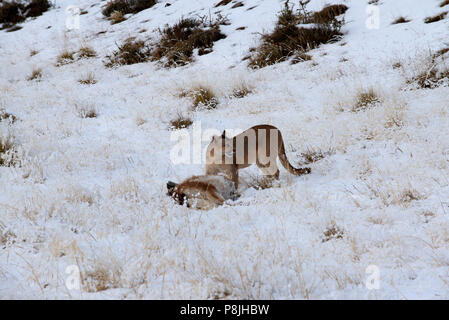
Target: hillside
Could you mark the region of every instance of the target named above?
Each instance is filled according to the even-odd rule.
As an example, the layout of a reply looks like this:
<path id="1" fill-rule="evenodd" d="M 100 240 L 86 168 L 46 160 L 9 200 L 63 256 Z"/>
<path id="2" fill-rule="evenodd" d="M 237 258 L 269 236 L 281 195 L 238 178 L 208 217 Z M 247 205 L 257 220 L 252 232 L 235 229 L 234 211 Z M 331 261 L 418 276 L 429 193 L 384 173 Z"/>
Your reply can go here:
<path id="1" fill-rule="evenodd" d="M 0 265 L 0 299 L 50 299 L 449 299 L 449 50 L 449 15 L 429 24 L 424 21 L 449 10 L 442 0 L 369 0 L 311 1 L 307 10 L 319 11 L 327 4 L 346 4 L 340 38 L 305 52 L 311 59 L 292 64 L 293 56 L 281 62 L 259 68 L 247 66 L 261 44 L 261 35 L 273 32 L 285 0 L 242 0 L 215 7 L 219 0 L 159 0 L 154 6 L 122 17 L 126 20 L 113 24 L 101 13 L 107 1 L 79 0 L 79 29 L 67 30 L 67 1 L 56 0 L 51 8 L 39 16 L 25 19 L 16 31 L 0 30 Z M 166 193 L 166 183 L 204 173 L 204 150 L 208 143 L 210 130 L 236 132 L 264 122 L 279 127 L 285 139 L 288 159 L 295 166 L 308 165 L 313 173 L 296 178 L 282 168 L 279 182 L 267 185 L 256 166 L 241 171 L 241 198 L 206 212 L 177 205 Z M 161 31 L 185 18 L 198 18 L 206 22 L 227 19 L 217 27 L 223 35 L 202 53 L 194 48 L 190 62 L 174 67 L 152 57 L 143 63 L 107 66 L 110 57 L 131 37 L 144 41 L 151 51 L 161 40 Z M 178 132 L 188 132 L 195 143 L 201 140 L 201 164 L 191 149 L 190 164 L 174 164 L 171 155 Z M 192 108 L 197 91 L 206 88 L 213 96 L 213 108 Z M 75 269 L 81 272 L 80 290 L 70 290 L 65 283 Z M 379 270 L 379 289 L 368 290 L 365 283 L 373 271 Z M 177 117 L 194 122 L 184 131 L 171 128 Z M 392 24 L 400 16 L 409 22 Z M 379 13 L 379 24 L 370 22 Z"/>

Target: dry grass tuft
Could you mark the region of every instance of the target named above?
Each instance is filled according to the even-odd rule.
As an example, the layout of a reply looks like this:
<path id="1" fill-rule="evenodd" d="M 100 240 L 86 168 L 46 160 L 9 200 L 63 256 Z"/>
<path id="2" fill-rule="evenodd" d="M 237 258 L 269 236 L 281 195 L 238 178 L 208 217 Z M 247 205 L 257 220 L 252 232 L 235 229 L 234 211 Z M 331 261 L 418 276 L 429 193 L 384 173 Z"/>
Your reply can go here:
<path id="1" fill-rule="evenodd" d="M 442 7 L 447 6 L 445 5 L 449 5 L 449 0 L 443 0 L 445 1 L 441 2 L 439 6 Z"/>
<path id="2" fill-rule="evenodd" d="M 193 88 L 190 91 L 182 93 L 191 98 L 193 102 L 192 106 L 193 110 L 204 109 L 215 109 L 218 104 L 218 100 L 215 95 L 213 91 L 209 88 L 204 86 L 200 86 Z"/>
<path id="3" fill-rule="evenodd" d="M 39 81 L 42 77 L 42 69 L 40 68 L 36 68 L 35 70 L 34 68 L 31 74 L 27 79 L 28 81 L 32 81 L 34 80 Z"/>
<path id="4" fill-rule="evenodd" d="M 18 163 L 16 147 L 14 143 L 13 138 L 10 134 L 6 136 L 0 136 L 0 166 L 6 166 L 8 167 L 16 165 Z"/>
<path id="5" fill-rule="evenodd" d="M 335 239 L 342 239 L 344 234 L 344 232 L 341 228 L 334 224 L 333 224 L 327 228 L 323 233 L 322 243 Z"/>
<path id="6" fill-rule="evenodd" d="M 393 21 L 392 24 L 396 24 L 407 23 L 411 21 L 411 20 L 408 19 L 402 16 L 398 18 Z"/>
<path id="7" fill-rule="evenodd" d="M 77 81 L 81 84 L 88 85 L 96 84 L 97 82 L 93 73 L 91 72 L 90 72 L 84 76 L 84 77 Z"/>
<path id="8" fill-rule="evenodd" d="M 68 64 L 74 62 L 75 58 L 74 57 L 75 52 L 74 51 L 70 51 L 66 49 L 65 49 L 58 55 L 57 60 L 57 66 L 60 66 Z"/>
<path id="9" fill-rule="evenodd" d="M 307 148 L 307 151 L 300 154 L 301 155 L 299 156 L 305 160 L 299 162 L 300 167 L 301 166 L 317 162 L 325 158 L 334 154 L 335 150 L 333 149 L 323 150 L 312 148 Z"/>
<path id="10" fill-rule="evenodd" d="M 125 21 L 126 19 L 121 11 L 114 11 L 108 18 L 111 22 L 111 24 L 116 24 Z"/>
<path id="11" fill-rule="evenodd" d="M 298 52 L 293 58 L 291 61 L 292 64 L 295 64 L 306 61 L 310 61 L 312 60 L 312 56 L 309 55 L 304 52 Z"/>
<path id="12" fill-rule="evenodd" d="M 3 246 L 8 244 L 9 243 L 14 243 L 15 241 L 16 236 L 12 231 L 8 230 L 6 226 L 0 221 L 0 245 L 2 245 Z"/>
<path id="13" fill-rule="evenodd" d="M 356 97 L 356 101 L 352 109 L 353 112 L 357 112 L 366 110 L 367 109 L 372 107 L 381 102 L 381 100 L 377 93 L 372 88 L 368 90 L 360 92 Z"/>
<path id="14" fill-rule="evenodd" d="M 194 49 L 198 49 L 198 55 L 203 55 L 212 52 L 213 43 L 226 37 L 220 30 L 220 25 L 227 24 L 228 20 L 220 16 L 215 20 L 209 19 L 208 21 L 206 16 L 199 19 L 191 18 L 183 18 L 177 23 L 172 26 L 167 26 L 163 29 L 159 31 L 161 36 L 159 41 L 155 44 L 155 49 L 152 53 L 152 61 L 161 61 L 165 67 L 173 67 L 185 65 L 193 60 Z"/>
<path id="15" fill-rule="evenodd" d="M 262 43 L 256 50 L 250 59 L 249 66 L 253 68 L 258 68 L 263 67 L 287 60 L 291 56 L 296 54 L 295 62 L 309 59 L 309 57 L 302 55 L 306 52 L 318 47 L 319 45 L 340 39 L 342 35 L 340 31 L 343 23 L 335 17 L 347 10 L 347 7 L 342 5 L 328 6 L 322 10 L 314 13 L 308 12 L 305 8 L 307 1 L 302 4 L 302 9 L 297 13 L 294 12 L 292 7 L 286 2 L 284 7 L 278 16 L 278 20 L 272 33 L 262 35 Z M 298 27 L 298 23 L 314 23 L 314 26 L 302 27 Z"/>
<path id="16" fill-rule="evenodd" d="M 38 54 L 39 51 L 35 50 L 31 50 L 30 53 L 30 57 L 35 56 L 37 54 Z"/>
<path id="17" fill-rule="evenodd" d="M 170 129 L 182 129 L 187 128 L 192 125 L 193 122 L 191 118 L 189 117 L 184 116 L 180 114 L 178 114 L 176 118 L 170 121 Z"/>
<path id="18" fill-rule="evenodd" d="M 446 17 L 447 13 L 448 12 L 443 12 L 435 16 L 425 18 L 424 22 L 427 24 L 437 22 L 444 19 Z"/>
<path id="19" fill-rule="evenodd" d="M 112 67 L 122 65 L 128 65 L 145 62 L 149 60 L 151 56 L 151 51 L 149 47 L 144 40 L 137 40 L 132 37 L 127 39 L 126 39 L 122 45 L 117 47 L 118 49 L 110 55 L 106 56 L 106 61 L 105 63 L 106 67 Z"/>
<path id="20" fill-rule="evenodd" d="M 83 46 L 78 50 L 77 55 L 78 59 L 88 58 L 92 58 L 97 56 L 97 55 L 94 49 L 89 46 Z"/>
<path id="21" fill-rule="evenodd" d="M 242 83 L 237 86 L 239 87 L 234 88 L 233 92 L 232 93 L 232 97 L 237 98 L 242 98 L 253 92 L 253 89 L 248 86 L 247 84 L 243 83 Z"/>
<path id="22" fill-rule="evenodd" d="M 143 10 L 153 7 L 157 2 L 156 0 L 111 0 L 103 7 L 102 14 L 107 17 L 111 17 L 115 12 L 119 12 L 123 15 L 128 14 L 134 14 Z"/>
<path id="23" fill-rule="evenodd" d="M 407 84 L 416 83 L 419 88 L 426 89 L 431 89 L 436 88 L 449 81 L 449 69 L 441 70 L 437 70 L 436 66 L 432 66 L 431 69 L 422 72 L 413 78 L 407 81 Z"/>
<path id="24" fill-rule="evenodd" d="M 102 267 L 95 270 L 96 271 L 87 272 L 85 276 L 84 283 L 85 289 L 89 292 L 98 292 L 106 290 L 120 287 L 120 280 L 121 274 L 120 270 L 115 270 L 108 268 L 104 268 Z"/>
<path id="25" fill-rule="evenodd" d="M 335 18 L 336 17 L 340 15 L 345 13 L 348 9 L 349 8 L 345 5 L 341 4 L 338 4 L 334 5 L 330 5 L 326 6 L 320 11 L 313 13 L 312 20 L 311 22 L 321 24 L 332 23 Z"/>
<path id="26" fill-rule="evenodd" d="M 13 123 L 18 119 L 14 115 L 9 113 L 2 109 L 0 109 L 0 122 L 4 121 L 8 121 L 9 123 Z"/>
<path id="27" fill-rule="evenodd" d="M 248 185 L 248 187 L 253 188 L 257 190 L 263 190 L 271 188 L 275 186 L 276 185 L 274 184 L 279 185 L 279 183 L 276 179 L 268 177 L 269 176 L 251 176 L 251 180 Z"/>
<path id="28" fill-rule="evenodd" d="M 75 104 L 75 108 L 79 116 L 80 117 L 84 119 L 89 118 L 96 118 L 98 115 L 98 113 L 95 106 L 91 104 L 82 105 L 78 104 Z"/>

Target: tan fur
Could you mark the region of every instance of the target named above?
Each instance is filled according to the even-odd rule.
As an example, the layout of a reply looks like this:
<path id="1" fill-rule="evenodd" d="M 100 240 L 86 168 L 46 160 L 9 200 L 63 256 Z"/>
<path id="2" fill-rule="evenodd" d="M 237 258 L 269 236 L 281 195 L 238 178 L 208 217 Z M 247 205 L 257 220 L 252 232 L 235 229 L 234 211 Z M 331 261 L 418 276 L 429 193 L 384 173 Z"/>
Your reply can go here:
<path id="1" fill-rule="evenodd" d="M 236 199 L 234 183 L 221 176 L 216 176 L 205 175 L 201 176 L 194 176 L 185 180 L 179 184 L 168 182 L 167 187 L 170 195 L 181 205 L 186 204 L 187 207 L 193 207 L 197 209 L 210 209 L 214 207 L 222 205 L 227 199 Z"/>
<path id="2" fill-rule="evenodd" d="M 238 170 L 249 166 L 256 163 L 265 175 L 275 179 L 279 179 L 279 170 L 277 166 L 276 159 L 278 158 L 286 170 L 295 175 L 301 175 L 311 173 L 311 168 L 294 168 L 288 160 L 285 151 L 284 142 L 280 130 L 273 126 L 269 125 L 257 125 L 232 138 L 226 138 L 225 130 L 221 136 L 214 136 L 206 151 L 206 174 L 211 175 L 222 174 L 235 183 L 236 189 L 238 188 Z M 274 137 L 277 141 L 277 146 L 269 141 Z M 247 138 L 252 135 L 255 139 Z M 239 152 L 239 145 L 241 151 Z"/>

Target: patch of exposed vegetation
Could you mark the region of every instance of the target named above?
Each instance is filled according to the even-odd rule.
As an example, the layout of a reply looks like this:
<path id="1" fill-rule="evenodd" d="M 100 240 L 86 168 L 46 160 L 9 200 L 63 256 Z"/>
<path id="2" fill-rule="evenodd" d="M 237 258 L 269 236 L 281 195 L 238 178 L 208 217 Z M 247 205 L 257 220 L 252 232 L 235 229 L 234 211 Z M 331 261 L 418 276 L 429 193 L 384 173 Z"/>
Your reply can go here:
<path id="1" fill-rule="evenodd" d="M 411 21 L 411 20 L 408 19 L 402 16 L 400 17 L 399 17 L 392 22 L 392 24 L 398 24 L 407 23 Z"/>
<path id="2" fill-rule="evenodd" d="M 308 60 L 310 56 L 305 56 L 304 53 L 317 47 L 322 44 L 339 40 L 343 34 L 340 31 L 344 21 L 336 18 L 348 9 L 345 5 L 330 5 L 317 12 L 309 12 L 306 7 L 310 0 L 307 1 L 300 1 L 300 8 L 296 11 L 286 1 L 283 10 L 278 14 L 278 19 L 273 32 L 262 35 L 262 44 L 255 51 L 250 58 L 249 66 L 253 68 L 263 67 L 287 60 L 290 56 L 295 56 L 295 62 Z M 302 24 L 308 26 L 298 26 Z"/>
<path id="3" fill-rule="evenodd" d="M 6 166 L 8 167 L 16 165 L 18 163 L 16 147 L 14 143 L 13 138 L 10 134 L 6 136 L 0 136 L 0 166 Z"/>
<path id="4" fill-rule="evenodd" d="M 226 37 L 220 30 L 220 25 L 227 24 L 227 19 L 220 16 L 215 20 L 209 19 L 205 16 L 200 19 L 194 18 L 183 18 L 177 23 L 171 26 L 167 26 L 163 29 L 159 30 L 160 34 L 160 40 L 155 44 L 155 48 L 152 54 L 152 60 L 161 62 L 164 67 L 171 67 L 182 66 L 193 61 L 194 50 L 198 49 L 198 55 L 203 55 L 212 52 L 214 43 Z"/>
<path id="5" fill-rule="evenodd" d="M 25 21 L 29 17 L 36 17 L 41 15 L 51 7 L 50 1 L 46 0 L 17 1 L 13 0 L 14 1 L 0 1 L 0 24 L 2 24 L 2 28 L 8 28 L 16 24 Z"/>
<path id="6" fill-rule="evenodd" d="M 447 13 L 448 12 L 443 12 L 439 14 L 438 15 L 425 18 L 424 22 L 427 24 L 437 22 L 444 19 L 446 17 Z"/>
<path id="7" fill-rule="evenodd" d="M 79 83 L 85 85 L 89 85 L 96 84 L 97 82 L 93 73 L 91 72 L 90 72 L 82 78 L 78 80 Z"/>
<path id="8" fill-rule="evenodd" d="M 355 103 L 352 109 L 353 112 L 356 112 L 363 111 L 372 107 L 381 102 L 381 100 L 378 94 L 371 87 L 371 89 L 358 93 Z"/>
<path id="9" fill-rule="evenodd" d="M 189 117 L 183 116 L 182 114 L 178 114 L 176 118 L 170 121 L 170 129 L 180 129 L 187 128 L 192 125 L 193 122 L 191 118 Z"/>
<path id="10" fill-rule="evenodd" d="M 342 239 L 344 234 L 344 232 L 341 228 L 334 224 L 330 226 L 323 232 L 323 235 L 322 242 L 326 242 L 335 239 Z"/>
<path id="11" fill-rule="evenodd" d="M 144 40 L 136 39 L 132 37 L 127 39 L 126 39 L 122 45 L 118 46 L 118 49 L 110 55 L 106 56 L 106 59 L 105 63 L 106 67 L 112 67 L 122 65 L 129 65 L 149 61 L 151 57 L 151 50 L 149 45 Z"/>
<path id="12" fill-rule="evenodd" d="M 27 79 L 29 81 L 37 80 L 38 82 L 42 77 L 42 69 L 40 68 L 36 68 L 35 70 L 34 68 L 31 74 Z"/>
<path id="13" fill-rule="evenodd" d="M 115 12 L 119 12 L 123 15 L 128 14 L 134 14 L 146 9 L 153 7 L 157 2 L 157 0 L 110 0 L 104 7 L 102 11 L 103 15 L 109 18 Z"/>

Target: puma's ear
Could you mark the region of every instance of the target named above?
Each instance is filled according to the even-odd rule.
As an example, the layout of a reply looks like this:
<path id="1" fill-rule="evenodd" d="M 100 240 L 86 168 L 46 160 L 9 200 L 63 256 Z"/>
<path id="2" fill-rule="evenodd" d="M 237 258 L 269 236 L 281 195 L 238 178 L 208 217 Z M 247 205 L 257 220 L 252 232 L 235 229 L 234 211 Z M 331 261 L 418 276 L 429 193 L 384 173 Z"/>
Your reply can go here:
<path id="1" fill-rule="evenodd" d="M 222 134 L 222 138 L 225 138 L 226 137 L 225 130 L 224 130 Z"/>

